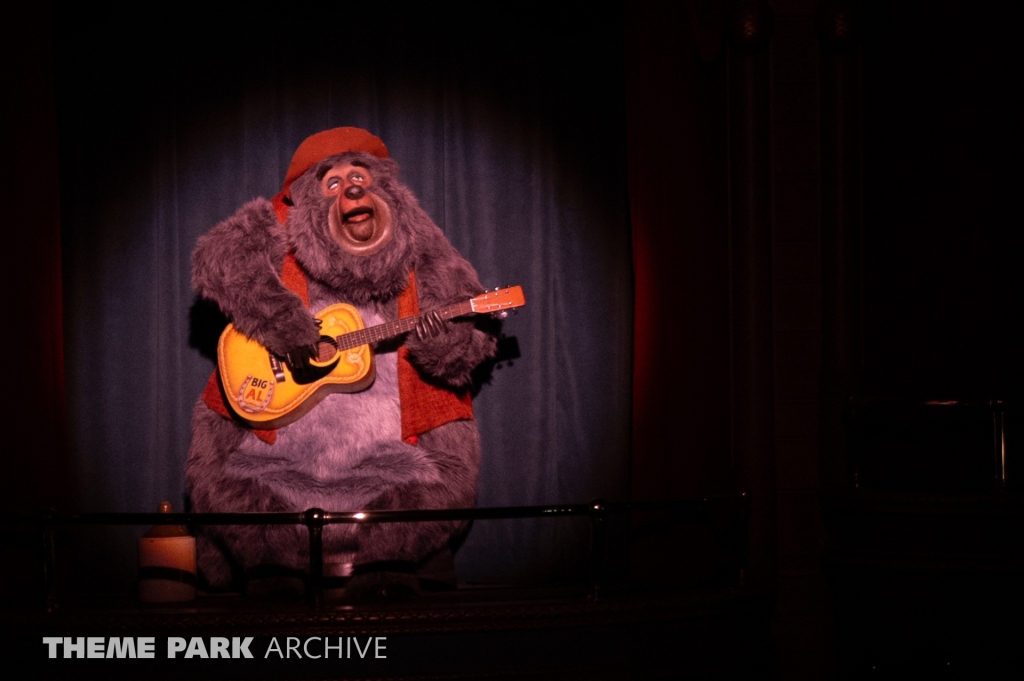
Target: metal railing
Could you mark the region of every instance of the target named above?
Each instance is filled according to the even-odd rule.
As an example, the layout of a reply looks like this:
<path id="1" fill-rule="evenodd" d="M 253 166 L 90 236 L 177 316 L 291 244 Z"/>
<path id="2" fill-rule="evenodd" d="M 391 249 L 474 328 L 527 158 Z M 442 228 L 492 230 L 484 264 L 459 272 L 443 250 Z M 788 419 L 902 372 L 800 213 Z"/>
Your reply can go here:
<path id="1" fill-rule="evenodd" d="M 1008 481 L 1008 467 L 1006 425 L 1006 418 L 1009 405 L 1006 400 L 993 398 L 979 399 L 935 399 L 854 395 L 848 398 L 848 407 L 855 427 L 861 413 L 873 409 L 901 410 L 924 409 L 929 411 L 942 410 L 959 410 L 979 412 L 989 412 L 991 416 L 993 459 L 993 487 L 1000 492 L 1006 490 Z M 859 488 L 861 484 L 861 463 L 862 454 L 857 446 L 853 446 L 851 451 L 850 470 L 851 482 L 854 488 Z"/>
<path id="2" fill-rule="evenodd" d="M 746 539 L 750 500 L 748 492 L 727 494 L 670 501 L 611 503 L 598 499 L 588 504 L 419 510 L 390 510 L 335 512 L 314 508 L 301 512 L 245 513 L 131 513 L 119 512 L 65 513 L 50 511 L 34 514 L 8 514 L 0 517 L 0 522 L 37 526 L 42 534 L 42 554 L 43 607 L 50 612 L 57 610 L 60 604 L 57 575 L 58 561 L 56 546 L 56 529 L 67 526 L 226 525 L 304 525 L 309 533 L 309 577 L 308 600 L 312 608 L 319 609 L 324 603 L 323 547 L 323 527 L 334 524 L 351 524 L 501 519 L 585 517 L 590 519 L 590 557 L 589 598 L 599 599 L 604 583 L 603 566 L 607 544 L 607 519 L 612 515 L 640 512 L 669 512 L 673 520 L 702 520 L 710 522 L 712 509 L 725 507 L 728 513 L 728 525 L 724 539 L 724 549 L 731 555 L 736 583 L 742 586 L 746 564 Z"/>

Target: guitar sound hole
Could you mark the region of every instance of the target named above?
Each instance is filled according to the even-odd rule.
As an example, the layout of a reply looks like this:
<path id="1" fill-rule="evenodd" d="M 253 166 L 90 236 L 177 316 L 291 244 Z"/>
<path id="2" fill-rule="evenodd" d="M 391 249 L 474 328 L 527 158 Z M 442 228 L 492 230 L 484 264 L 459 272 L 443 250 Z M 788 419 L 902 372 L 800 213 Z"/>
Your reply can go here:
<path id="1" fill-rule="evenodd" d="M 316 359 L 320 362 L 326 362 L 333 358 L 337 353 L 337 347 L 332 339 L 322 335 L 317 347 L 318 358 Z"/>

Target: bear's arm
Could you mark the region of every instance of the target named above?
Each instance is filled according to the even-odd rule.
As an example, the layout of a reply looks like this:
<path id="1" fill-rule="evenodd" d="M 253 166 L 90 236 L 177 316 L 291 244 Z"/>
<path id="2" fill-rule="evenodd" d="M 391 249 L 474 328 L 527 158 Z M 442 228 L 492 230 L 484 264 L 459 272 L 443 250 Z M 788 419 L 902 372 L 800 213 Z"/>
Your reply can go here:
<path id="1" fill-rule="evenodd" d="M 409 350 L 411 360 L 424 373 L 456 389 L 468 388 L 472 382 L 471 373 L 474 368 L 496 354 L 496 337 L 478 328 L 471 317 L 447 321 L 446 332 L 430 338 L 418 339 L 414 333 L 409 334 L 405 343 Z M 415 269 L 420 307 L 425 311 L 441 306 L 465 301 L 481 293 L 483 289 L 475 270 L 438 231 L 438 237 L 421 257 Z"/>
<path id="2" fill-rule="evenodd" d="M 276 354 L 283 355 L 295 348 L 314 344 L 319 337 L 319 329 L 298 295 L 286 289 L 279 276 L 287 248 L 284 230 L 277 220 L 270 201 L 260 198 L 243 205 L 234 215 L 220 223 L 199 239 L 193 255 L 192 287 L 199 295 L 216 303 L 239 332 L 257 341 Z"/>

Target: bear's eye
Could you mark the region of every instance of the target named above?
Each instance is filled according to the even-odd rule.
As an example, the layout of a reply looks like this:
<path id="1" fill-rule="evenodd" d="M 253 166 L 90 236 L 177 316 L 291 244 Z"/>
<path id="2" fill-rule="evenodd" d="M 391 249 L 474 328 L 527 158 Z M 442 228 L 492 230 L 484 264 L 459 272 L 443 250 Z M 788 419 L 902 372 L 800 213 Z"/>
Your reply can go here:
<path id="1" fill-rule="evenodd" d="M 348 177 L 349 181 L 355 184 L 361 184 L 365 182 L 366 178 L 362 173 L 356 171 L 351 173 L 350 173 Z"/>
<path id="2" fill-rule="evenodd" d="M 341 182 L 341 177 L 333 176 L 328 178 L 324 186 L 329 190 L 335 190 L 340 186 Z"/>

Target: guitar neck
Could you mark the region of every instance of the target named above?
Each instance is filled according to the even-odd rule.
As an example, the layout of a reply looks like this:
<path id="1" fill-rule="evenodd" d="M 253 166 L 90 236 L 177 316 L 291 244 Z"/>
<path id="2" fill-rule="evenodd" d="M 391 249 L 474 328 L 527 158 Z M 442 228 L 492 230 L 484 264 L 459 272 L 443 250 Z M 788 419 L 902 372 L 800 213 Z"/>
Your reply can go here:
<path id="1" fill-rule="evenodd" d="M 404 318 L 337 336 L 335 339 L 339 352 L 348 349 L 397 337 L 414 329 L 425 313 Z M 437 312 L 442 319 L 451 319 L 469 314 L 473 312 L 472 300 L 461 302 L 427 312 Z"/>

